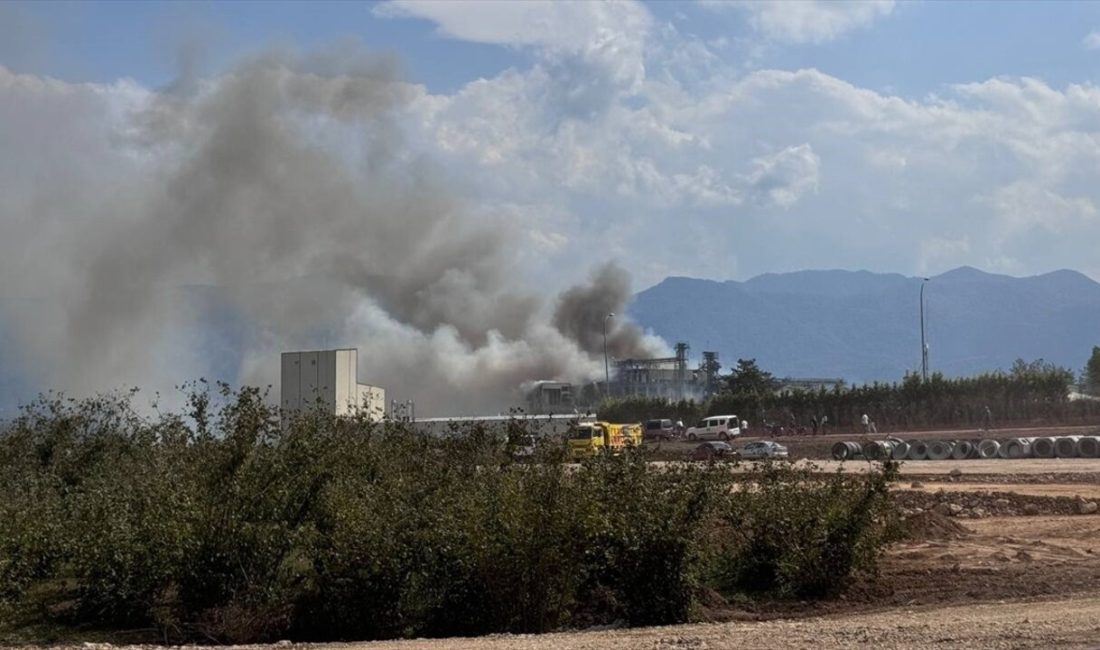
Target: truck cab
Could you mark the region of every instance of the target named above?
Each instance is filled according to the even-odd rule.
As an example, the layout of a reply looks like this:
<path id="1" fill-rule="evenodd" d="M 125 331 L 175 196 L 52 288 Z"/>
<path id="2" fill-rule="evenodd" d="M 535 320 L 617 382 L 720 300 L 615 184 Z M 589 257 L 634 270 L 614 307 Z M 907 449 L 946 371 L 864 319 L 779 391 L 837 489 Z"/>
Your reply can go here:
<path id="1" fill-rule="evenodd" d="M 569 458 L 578 459 L 595 456 L 603 449 L 616 454 L 629 446 L 639 446 L 642 441 L 642 432 L 640 424 L 617 424 L 606 422 L 598 421 L 579 424 L 570 431 L 567 441 Z"/>

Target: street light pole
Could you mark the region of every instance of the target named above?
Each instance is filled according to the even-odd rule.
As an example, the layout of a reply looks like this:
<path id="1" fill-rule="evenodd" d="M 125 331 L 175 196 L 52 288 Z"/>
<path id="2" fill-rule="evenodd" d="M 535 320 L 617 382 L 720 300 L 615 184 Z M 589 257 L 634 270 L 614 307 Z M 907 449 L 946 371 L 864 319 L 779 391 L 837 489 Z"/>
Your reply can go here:
<path id="1" fill-rule="evenodd" d="M 605 394 L 610 395 L 609 372 L 609 368 L 607 350 L 607 324 L 609 319 L 613 318 L 615 314 L 612 312 L 606 316 L 603 322 L 603 349 L 605 365 Z"/>
<path id="2" fill-rule="evenodd" d="M 928 347 L 926 341 L 924 307 L 924 291 L 925 285 L 929 280 L 929 278 L 923 278 L 920 291 L 920 317 L 921 337 L 922 359 L 922 382 L 928 382 Z"/>

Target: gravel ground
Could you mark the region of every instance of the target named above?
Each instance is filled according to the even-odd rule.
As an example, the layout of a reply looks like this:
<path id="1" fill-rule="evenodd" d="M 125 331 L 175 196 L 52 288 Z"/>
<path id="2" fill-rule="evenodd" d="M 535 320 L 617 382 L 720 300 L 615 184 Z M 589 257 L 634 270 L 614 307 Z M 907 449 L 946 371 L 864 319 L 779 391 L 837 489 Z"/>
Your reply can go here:
<path id="1" fill-rule="evenodd" d="M 1100 637 L 1097 615 L 1100 610 L 1100 596 L 1015 603 L 920 608 L 859 614 L 745 623 L 723 623 L 533 635 L 497 635 L 475 638 L 416 640 L 351 644 L 238 646 L 250 650 L 285 650 L 289 648 L 316 648 L 322 650 L 372 650 L 389 647 L 398 650 L 560 650 L 646 649 L 661 650 L 728 648 L 774 650 L 802 648 L 960 648 L 986 649 L 1031 648 L 1096 648 Z M 68 647 L 74 650 L 105 650 L 113 646 L 89 644 Z M 143 650 L 154 650 L 156 646 L 131 646 Z"/>
<path id="2" fill-rule="evenodd" d="M 504 649 L 543 650 L 631 648 L 667 649 L 692 648 L 847 648 L 851 647 L 898 648 L 958 647 L 975 648 L 1095 648 L 1100 637 L 1097 615 L 1100 610 L 1100 597 L 1089 597 L 1031 603 L 995 604 L 872 613 L 868 614 L 746 623 L 705 624 L 530 636 L 505 635 L 472 639 L 416 640 L 394 643 L 353 644 L 339 647 L 345 650 L 392 648 L 404 650 L 443 650 Z"/>

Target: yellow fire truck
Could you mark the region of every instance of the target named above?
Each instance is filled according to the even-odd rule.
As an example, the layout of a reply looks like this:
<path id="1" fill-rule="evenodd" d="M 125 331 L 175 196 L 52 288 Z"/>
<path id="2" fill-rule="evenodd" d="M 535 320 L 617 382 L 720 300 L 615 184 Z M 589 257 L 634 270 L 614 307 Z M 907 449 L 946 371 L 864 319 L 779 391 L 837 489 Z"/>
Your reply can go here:
<path id="1" fill-rule="evenodd" d="M 617 453 L 629 446 L 640 446 L 642 442 L 642 429 L 640 424 L 617 424 L 600 421 L 579 424 L 570 431 L 568 438 L 568 454 L 571 459 L 577 459 L 594 456 L 605 449 L 612 453 Z"/>

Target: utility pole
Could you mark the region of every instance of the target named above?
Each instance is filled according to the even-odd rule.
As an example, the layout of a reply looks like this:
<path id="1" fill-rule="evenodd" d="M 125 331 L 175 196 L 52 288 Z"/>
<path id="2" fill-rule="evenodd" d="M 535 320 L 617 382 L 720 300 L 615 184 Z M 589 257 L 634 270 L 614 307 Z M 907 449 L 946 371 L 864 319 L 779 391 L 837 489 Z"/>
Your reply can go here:
<path id="1" fill-rule="evenodd" d="M 925 285 L 929 280 L 929 278 L 923 278 L 920 291 L 920 325 L 921 333 L 922 363 L 922 382 L 928 382 L 928 346 L 926 341 L 924 307 L 924 291 Z"/>
<path id="2" fill-rule="evenodd" d="M 603 324 L 603 349 L 605 365 L 605 395 L 610 395 L 609 372 L 609 368 L 607 350 L 607 322 L 616 315 L 612 312 L 605 317 Z"/>

